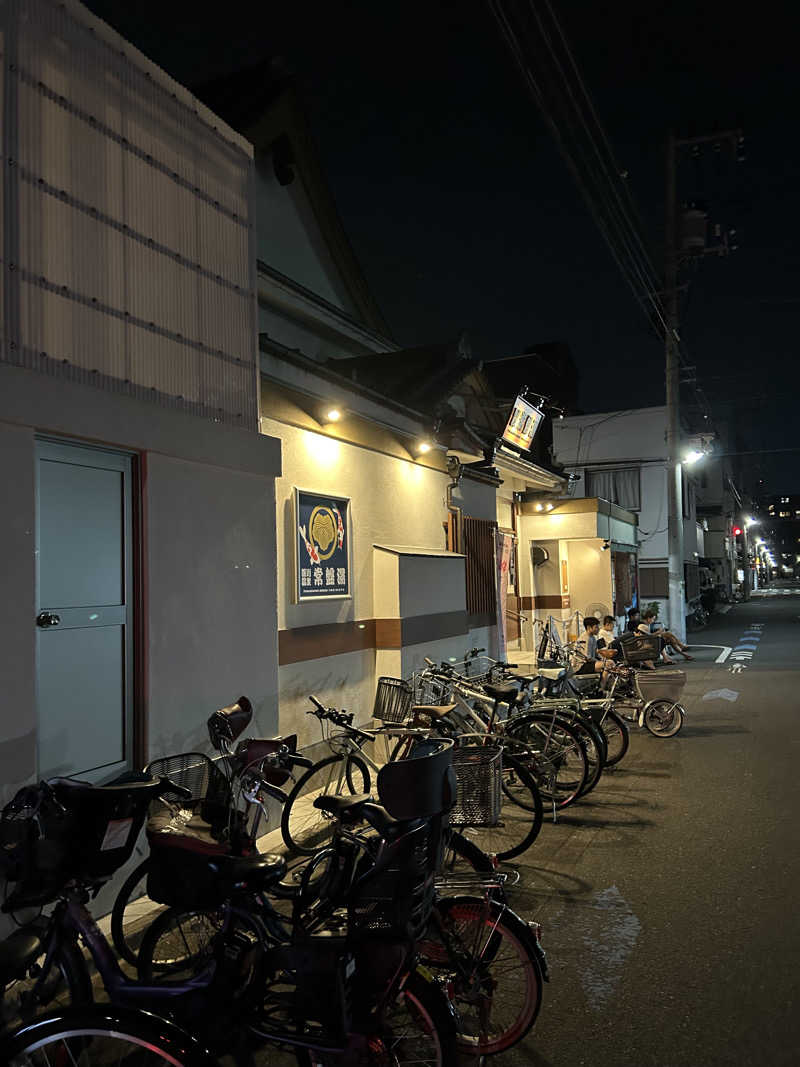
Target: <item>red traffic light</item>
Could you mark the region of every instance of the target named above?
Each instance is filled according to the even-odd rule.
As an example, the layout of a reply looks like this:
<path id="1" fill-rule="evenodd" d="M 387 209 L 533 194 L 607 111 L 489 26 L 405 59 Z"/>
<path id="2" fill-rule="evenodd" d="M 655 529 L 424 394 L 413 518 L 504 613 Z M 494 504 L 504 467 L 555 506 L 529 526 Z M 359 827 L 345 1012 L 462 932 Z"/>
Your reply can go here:
<path id="1" fill-rule="evenodd" d="M 742 529 L 738 526 L 734 526 L 732 532 L 734 536 L 738 536 L 742 533 Z"/>

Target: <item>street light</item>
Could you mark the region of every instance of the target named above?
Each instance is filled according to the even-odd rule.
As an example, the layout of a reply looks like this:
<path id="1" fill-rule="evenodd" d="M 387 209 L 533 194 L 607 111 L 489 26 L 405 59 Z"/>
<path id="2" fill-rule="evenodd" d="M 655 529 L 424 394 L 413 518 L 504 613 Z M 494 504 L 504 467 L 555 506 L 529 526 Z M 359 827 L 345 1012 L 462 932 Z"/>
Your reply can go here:
<path id="1" fill-rule="evenodd" d="M 697 450 L 690 450 L 684 458 L 683 462 L 687 465 L 692 465 L 704 456 L 704 452 Z"/>

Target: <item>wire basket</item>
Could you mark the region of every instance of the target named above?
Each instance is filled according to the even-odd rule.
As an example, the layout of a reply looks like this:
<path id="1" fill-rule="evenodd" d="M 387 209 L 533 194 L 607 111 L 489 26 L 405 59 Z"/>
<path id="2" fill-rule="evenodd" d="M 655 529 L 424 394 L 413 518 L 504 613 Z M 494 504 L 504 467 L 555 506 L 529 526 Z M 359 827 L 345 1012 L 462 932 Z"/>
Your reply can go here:
<path id="1" fill-rule="evenodd" d="M 424 671 L 414 675 L 411 685 L 412 691 L 412 705 L 442 705 L 452 703 L 451 699 L 453 680 L 448 678 Z"/>
<path id="2" fill-rule="evenodd" d="M 456 774 L 457 788 L 456 803 L 450 814 L 450 824 L 458 826 L 496 826 L 500 818 L 502 771 L 502 749 L 494 746 L 462 746 L 454 750 L 452 764 Z"/>
<path id="3" fill-rule="evenodd" d="M 675 702 L 679 701 L 686 682 L 686 673 L 681 670 L 659 670 L 651 672 L 641 672 L 636 674 L 635 681 L 637 691 L 640 698 L 646 702 L 663 699 Z"/>
<path id="4" fill-rule="evenodd" d="M 633 665 L 657 659 L 660 653 L 661 640 L 657 635 L 635 634 L 631 633 L 621 635 L 620 640 L 624 661 L 628 664 Z"/>
<path id="5" fill-rule="evenodd" d="M 373 718 L 388 723 L 403 723 L 408 718 L 413 701 L 413 690 L 411 685 L 404 680 L 388 677 L 379 677 L 373 711 Z"/>

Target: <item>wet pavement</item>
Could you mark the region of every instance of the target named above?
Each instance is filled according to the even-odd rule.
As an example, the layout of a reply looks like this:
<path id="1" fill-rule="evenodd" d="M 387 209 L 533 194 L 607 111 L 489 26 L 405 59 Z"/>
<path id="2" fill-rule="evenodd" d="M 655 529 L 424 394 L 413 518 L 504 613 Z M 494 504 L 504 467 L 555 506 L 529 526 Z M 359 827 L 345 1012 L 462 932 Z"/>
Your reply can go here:
<path id="1" fill-rule="evenodd" d="M 544 827 L 538 840 L 520 862 L 520 882 L 512 892 L 512 907 L 541 923 L 552 974 L 537 1027 L 519 1047 L 499 1057 L 498 1063 L 539 1067 L 717 1067 L 800 1064 L 800 655 L 800 589 L 785 592 L 769 591 L 714 617 L 707 628 L 689 636 L 696 661 L 687 664 L 686 723 L 677 738 L 660 740 L 633 726 L 630 751 L 616 772 L 605 775 L 594 792 Z"/>

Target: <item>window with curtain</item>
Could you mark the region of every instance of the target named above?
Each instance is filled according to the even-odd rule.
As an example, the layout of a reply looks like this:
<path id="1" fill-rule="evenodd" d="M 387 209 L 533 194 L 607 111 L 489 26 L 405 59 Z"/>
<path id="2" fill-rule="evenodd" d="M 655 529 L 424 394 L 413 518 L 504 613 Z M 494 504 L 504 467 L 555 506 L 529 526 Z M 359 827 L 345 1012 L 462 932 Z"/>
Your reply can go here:
<path id="1" fill-rule="evenodd" d="M 587 496 L 594 497 L 599 497 L 632 511 L 639 511 L 641 504 L 640 479 L 640 468 L 626 468 L 620 469 L 586 471 Z"/>

